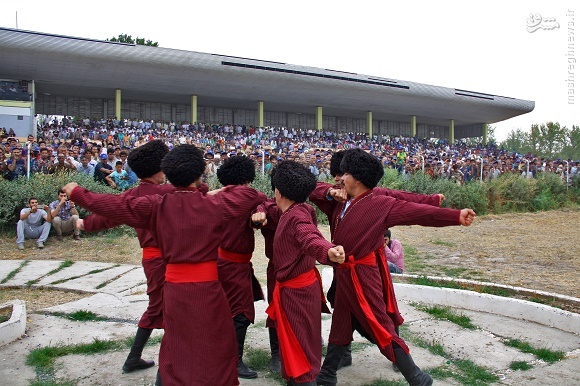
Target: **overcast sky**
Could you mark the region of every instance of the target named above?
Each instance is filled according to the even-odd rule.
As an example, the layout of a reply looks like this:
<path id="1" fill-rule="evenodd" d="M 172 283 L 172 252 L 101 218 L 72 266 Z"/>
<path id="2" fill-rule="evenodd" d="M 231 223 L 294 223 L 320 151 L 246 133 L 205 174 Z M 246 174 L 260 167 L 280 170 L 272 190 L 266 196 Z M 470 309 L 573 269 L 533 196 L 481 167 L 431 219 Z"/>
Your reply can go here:
<path id="1" fill-rule="evenodd" d="M 372 0 L 344 1 L 309 0 L 277 1 L 180 1 L 166 0 L 149 7 L 142 1 L 116 1 L 102 0 L 97 2 L 29 0 L 20 2 L 3 2 L 0 14 L 0 26 L 5 27 L 104 40 L 123 33 L 156 41 L 163 47 L 260 59 L 332 69 L 474 91 L 535 101 L 535 110 L 528 114 L 495 124 L 497 138 L 502 141 L 510 130 L 520 128 L 529 132 L 530 124 L 556 121 L 565 126 L 580 125 L 580 87 L 574 82 L 580 75 L 575 63 L 578 47 L 570 38 L 580 37 L 572 23 L 580 26 L 580 7 L 570 0 L 534 1 L 423 1 L 396 2 Z M 569 104 L 569 92 L 575 92 L 574 104 Z"/>

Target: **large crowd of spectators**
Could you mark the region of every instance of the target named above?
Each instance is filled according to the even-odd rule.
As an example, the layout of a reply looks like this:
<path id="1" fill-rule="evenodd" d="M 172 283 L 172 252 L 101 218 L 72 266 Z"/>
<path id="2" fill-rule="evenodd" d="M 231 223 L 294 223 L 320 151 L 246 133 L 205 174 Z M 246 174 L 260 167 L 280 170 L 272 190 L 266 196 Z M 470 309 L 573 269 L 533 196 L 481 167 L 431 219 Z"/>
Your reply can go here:
<path id="1" fill-rule="evenodd" d="M 243 154 L 256 160 L 257 167 L 266 174 L 278 160 L 292 159 L 304 164 L 320 179 L 330 178 L 329 165 L 333 152 L 343 149 L 360 147 L 377 156 L 386 168 L 396 169 L 403 177 L 416 173 L 425 173 L 435 178 L 447 178 L 462 184 L 475 180 L 488 181 L 506 173 L 518 174 L 525 178 L 534 178 L 540 173 L 555 173 L 568 183 L 578 172 L 576 160 L 547 159 L 528 154 L 504 151 L 493 144 L 472 146 L 460 141 L 451 144 L 444 140 L 421 139 L 399 136 L 375 135 L 371 137 L 364 133 L 351 133 L 321 132 L 311 129 L 276 127 L 259 127 L 227 124 L 181 123 L 131 119 L 83 119 L 39 117 L 36 138 L 29 135 L 25 144 L 17 140 L 7 128 L 1 128 L 0 171 L 6 180 L 30 173 L 60 173 L 75 171 L 93 175 L 95 179 L 122 190 L 137 181 L 126 162 L 128 151 L 154 139 L 162 139 L 170 148 L 184 144 L 194 144 L 204 150 L 207 163 L 206 177 L 213 175 L 226 158 L 238 154 Z M 28 171 L 27 156 L 28 148 L 31 154 L 30 172 Z"/>

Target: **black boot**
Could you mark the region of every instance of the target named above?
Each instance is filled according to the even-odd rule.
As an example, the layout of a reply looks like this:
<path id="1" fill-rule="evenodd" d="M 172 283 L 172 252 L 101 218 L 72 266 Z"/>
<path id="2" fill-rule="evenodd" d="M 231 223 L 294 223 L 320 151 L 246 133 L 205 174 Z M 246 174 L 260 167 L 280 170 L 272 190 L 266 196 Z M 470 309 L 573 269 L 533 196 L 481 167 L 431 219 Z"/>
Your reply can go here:
<path id="1" fill-rule="evenodd" d="M 270 345 L 271 351 L 271 358 L 269 367 L 270 371 L 280 373 L 281 369 L 279 349 L 279 343 L 276 330 L 275 328 L 268 328 Z"/>
<path id="2" fill-rule="evenodd" d="M 416 366 L 410 354 L 406 354 L 401 347 L 400 347 L 394 342 L 393 347 L 397 366 L 409 384 L 411 386 L 431 386 L 433 382 L 431 377 L 427 374 L 420 370 L 419 366 Z"/>
<path id="3" fill-rule="evenodd" d="M 352 365 L 352 351 L 351 344 L 349 344 L 346 349 L 345 353 L 343 354 L 339 363 L 338 369 L 340 369 L 344 367 L 347 367 Z"/>
<path id="4" fill-rule="evenodd" d="M 159 370 L 158 370 L 156 378 L 155 386 L 162 386 L 162 382 L 161 377 Z"/>
<path id="5" fill-rule="evenodd" d="M 246 334 L 250 321 L 242 314 L 235 316 L 234 319 L 234 324 L 236 332 L 236 336 L 238 345 L 238 362 L 237 366 L 238 378 L 249 379 L 257 378 L 258 374 L 254 371 L 250 369 L 244 364 L 243 359 L 243 351 Z"/>
<path id="6" fill-rule="evenodd" d="M 327 349 L 327 354 L 324 360 L 321 370 L 316 379 L 316 385 L 326 385 L 333 386 L 337 384 L 337 378 L 336 373 L 341 359 L 347 349 L 347 345 L 335 345 L 329 342 Z"/>
<path id="7" fill-rule="evenodd" d="M 396 364 L 394 363 L 392 363 L 393 370 L 396 372 L 400 372 L 400 371 Z M 399 331 L 399 326 L 395 326 L 395 330 L 398 336 L 400 336 Z"/>
<path id="8" fill-rule="evenodd" d="M 127 373 L 132 372 L 138 370 L 149 368 L 155 365 L 155 362 L 142 359 L 141 356 L 144 347 L 150 336 L 152 332 L 152 329 L 147 329 L 139 327 L 136 334 L 134 342 L 132 346 L 129 354 L 122 368 L 123 373 Z"/>

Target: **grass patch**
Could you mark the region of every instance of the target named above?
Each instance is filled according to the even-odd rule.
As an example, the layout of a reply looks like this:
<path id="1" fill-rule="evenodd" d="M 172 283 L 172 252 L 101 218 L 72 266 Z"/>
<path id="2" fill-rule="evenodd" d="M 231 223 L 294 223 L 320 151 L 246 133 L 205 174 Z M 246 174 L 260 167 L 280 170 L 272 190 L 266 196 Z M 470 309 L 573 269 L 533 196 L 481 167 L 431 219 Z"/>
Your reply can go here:
<path id="1" fill-rule="evenodd" d="M 456 373 L 455 373 L 447 366 L 441 366 L 434 368 L 425 370 L 425 373 L 426 372 L 432 376 L 432 378 L 437 379 L 445 379 L 454 377 Z"/>
<path id="2" fill-rule="evenodd" d="M 510 363 L 509 367 L 510 369 L 515 371 L 519 370 L 523 371 L 528 370 L 533 368 L 534 367 L 530 364 L 524 361 L 514 361 Z"/>
<path id="3" fill-rule="evenodd" d="M 40 378 L 35 379 L 30 382 L 30 386 L 75 386 L 78 384 L 76 381 L 70 380 L 56 380 L 52 375 L 51 379 L 38 379 Z"/>
<path id="4" fill-rule="evenodd" d="M 18 273 L 20 272 L 22 268 L 26 266 L 29 262 L 29 260 L 24 260 L 19 266 L 7 274 L 7 275 L 1 282 L 0 280 L 0 284 L 4 284 L 5 283 L 11 279 Z"/>
<path id="5" fill-rule="evenodd" d="M 507 339 L 502 342 L 507 346 L 516 348 L 525 353 L 530 353 L 534 355 L 538 358 L 548 363 L 554 363 L 561 360 L 565 357 L 565 353 L 561 351 L 556 351 L 545 348 L 540 348 L 542 349 L 535 348 L 528 343 L 517 339 Z"/>
<path id="6" fill-rule="evenodd" d="M 255 371 L 265 371 L 269 370 L 270 358 L 270 353 L 268 350 L 260 349 L 250 348 L 246 350 L 244 362 L 250 368 Z"/>
<path id="7" fill-rule="evenodd" d="M 465 271 L 467 271 L 467 268 L 455 267 L 448 267 L 442 266 L 440 267 L 439 267 L 444 274 L 450 277 L 456 277 L 464 275 Z"/>
<path id="8" fill-rule="evenodd" d="M 120 266 L 120 264 L 119 264 L 112 265 L 114 266 L 98 269 L 92 270 L 85 274 L 71 277 L 69 278 L 59 280 L 49 283 L 52 285 L 60 284 L 69 281 L 77 279 L 88 275 L 93 274 L 99 273 L 110 269 L 115 268 Z"/>
<path id="9" fill-rule="evenodd" d="M 467 316 L 459 314 L 452 310 L 451 308 L 447 307 L 434 306 L 430 307 L 423 305 L 415 303 L 410 303 L 419 310 L 426 312 L 436 318 L 442 320 L 446 320 L 450 322 L 454 323 L 464 328 L 471 329 L 476 329 L 477 327 L 471 323 L 471 319 Z"/>
<path id="10" fill-rule="evenodd" d="M 51 313 L 52 315 L 72 320 L 77 321 L 81 321 L 85 322 L 90 321 L 106 321 L 110 319 L 102 317 L 90 311 L 86 310 L 80 310 L 75 312 L 69 313 L 65 313 L 59 312 Z"/>
<path id="11" fill-rule="evenodd" d="M 265 376 L 266 379 L 270 379 L 279 384 L 279 385 L 286 386 L 287 384 L 285 379 L 279 374 L 281 373 L 271 372 L 267 372 Z"/>
<path id="12" fill-rule="evenodd" d="M 462 385 L 471 386 L 481 386 L 490 384 L 498 381 L 499 377 L 483 367 L 477 365 L 469 360 L 456 360 L 452 362 L 460 371 L 460 373 L 455 375 L 454 379 L 458 380 Z"/>
<path id="13" fill-rule="evenodd" d="M 50 271 L 45 275 L 43 277 L 31 280 L 26 283 L 27 287 L 35 284 L 41 280 L 44 277 L 53 275 L 54 274 L 68 267 L 73 266 L 74 262 L 70 260 L 65 260 L 56 268 Z"/>
<path id="14" fill-rule="evenodd" d="M 421 272 L 429 266 L 424 262 L 424 259 L 419 256 L 416 248 L 412 246 L 405 245 L 403 246 L 405 257 L 405 273 L 413 273 Z"/>
<path id="15" fill-rule="evenodd" d="M 362 385 L 365 386 L 407 386 L 408 384 L 407 382 L 399 380 L 391 380 L 377 379 L 372 382 L 372 383 Z"/>
<path id="16" fill-rule="evenodd" d="M 361 351 L 369 347 L 375 346 L 375 345 L 369 342 L 365 341 L 366 342 L 352 342 L 351 345 L 351 350 L 352 352 L 356 352 Z"/>
<path id="17" fill-rule="evenodd" d="M 0 308 L 0 323 L 2 323 L 7 321 L 11 318 L 12 312 L 12 307 L 3 307 L 5 308 Z"/>
<path id="18" fill-rule="evenodd" d="M 454 245 L 456 244 L 449 242 L 438 239 L 434 239 L 436 240 L 430 240 L 431 243 L 436 245 L 440 245 L 450 247 L 456 246 Z"/>
<path id="19" fill-rule="evenodd" d="M 468 360 L 453 359 L 445 350 L 443 346 L 438 342 L 429 342 L 415 334 L 410 334 L 407 326 L 404 325 L 400 327 L 401 335 L 405 334 L 405 340 L 416 346 L 427 349 L 434 354 L 442 357 L 447 360 L 447 365 L 431 369 L 424 370 L 434 378 L 439 379 L 451 378 L 463 385 L 474 386 L 483 386 L 488 385 L 497 381 L 498 377 L 485 368 L 477 365 Z"/>

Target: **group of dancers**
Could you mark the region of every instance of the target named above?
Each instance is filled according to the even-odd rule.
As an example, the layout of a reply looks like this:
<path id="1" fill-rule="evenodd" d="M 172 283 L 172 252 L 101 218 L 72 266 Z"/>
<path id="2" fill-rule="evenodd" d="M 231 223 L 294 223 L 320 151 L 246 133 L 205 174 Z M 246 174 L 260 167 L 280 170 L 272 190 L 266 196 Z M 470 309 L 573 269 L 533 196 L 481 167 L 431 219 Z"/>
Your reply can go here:
<path id="1" fill-rule="evenodd" d="M 133 345 L 123 367 L 124 373 L 152 367 L 155 363 L 141 358 L 142 350 L 153 329 L 163 328 L 156 385 L 239 385 L 238 378 L 255 378 L 258 374 L 243 363 L 243 351 L 247 328 L 255 319 L 254 301 L 265 298 L 253 272 L 251 259 L 254 248 L 254 229 L 259 228 L 264 236 L 266 253 L 269 260 L 267 271 L 268 327 L 272 354 L 271 369 L 279 372 L 289 385 L 336 385 L 338 366 L 351 364 L 350 345 L 354 329 L 378 346 L 382 354 L 396 365 L 411 386 L 432 385 L 432 378 L 415 365 L 406 344 L 397 333 L 403 319 L 399 313 L 383 250 L 384 229 L 399 225 L 446 226 L 471 224 L 476 214 L 470 209 L 456 210 L 439 207 L 442 195 L 420 195 L 375 187 L 383 176 L 383 167 L 378 159 L 359 148 L 336 153 L 330 163 L 335 184 L 319 182 L 307 168 L 293 161 L 281 161 L 270 175 L 275 197 L 269 198 L 249 186 L 256 174 L 253 160 L 243 156 L 229 157 L 217 171 L 218 180 L 225 187 L 210 192 L 201 179 L 205 169 L 203 152 L 193 145 L 181 145 L 171 150 L 161 141 L 152 141 L 130 152 L 128 164 L 141 180 L 138 186 L 119 195 L 93 193 L 71 182 L 63 188 L 72 201 L 94 213 L 77 223 L 78 227 L 90 232 L 125 224 L 136 228 L 143 255 L 143 265 L 147 281 L 149 304 L 140 321 Z M 334 267 L 334 281 L 328 296 L 334 309 L 326 356 L 322 365 L 321 312 L 328 311 L 316 262 Z M 308 199 L 329 217 L 332 240 L 327 241 L 317 228 L 315 210 L 305 203 Z"/>

